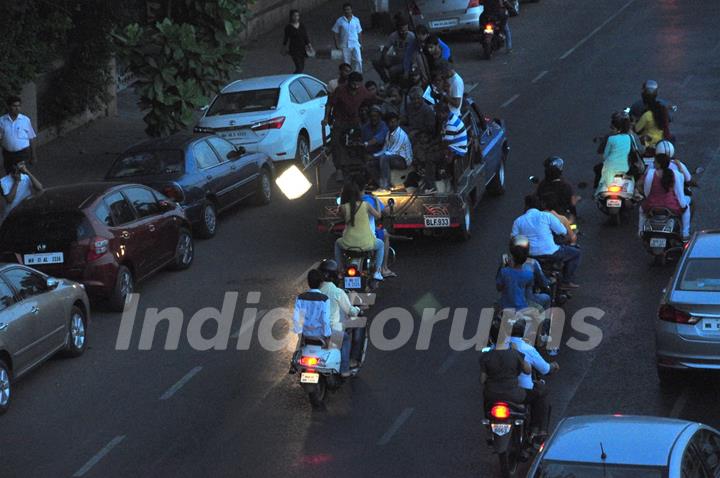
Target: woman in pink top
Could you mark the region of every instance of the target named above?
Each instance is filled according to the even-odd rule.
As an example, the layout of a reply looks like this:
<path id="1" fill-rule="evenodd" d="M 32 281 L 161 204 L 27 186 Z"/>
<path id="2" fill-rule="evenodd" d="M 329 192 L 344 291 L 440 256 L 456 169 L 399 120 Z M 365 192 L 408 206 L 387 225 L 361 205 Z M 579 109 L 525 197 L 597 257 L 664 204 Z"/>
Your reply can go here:
<path id="1" fill-rule="evenodd" d="M 689 202 L 684 193 L 684 178 L 680 172 L 670 168 L 670 159 L 668 155 L 658 154 L 655 158 L 653 168 L 648 169 L 641 183 L 646 199 L 642 202 L 640 210 L 640 233 L 643 230 L 647 212 L 654 208 L 668 208 L 674 215 L 682 216 L 682 233 L 684 237 L 689 237 L 690 217 Z"/>

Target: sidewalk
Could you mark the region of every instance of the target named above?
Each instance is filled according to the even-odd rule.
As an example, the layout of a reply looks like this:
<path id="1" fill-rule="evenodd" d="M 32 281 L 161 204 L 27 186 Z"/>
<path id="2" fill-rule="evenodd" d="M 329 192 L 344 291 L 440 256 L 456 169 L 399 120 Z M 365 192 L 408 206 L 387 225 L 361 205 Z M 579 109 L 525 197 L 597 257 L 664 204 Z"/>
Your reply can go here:
<path id="1" fill-rule="evenodd" d="M 39 162 L 31 168 L 46 187 L 88 181 L 101 180 L 115 157 L 130 146 L 149 138 L 144 131 L 143 113 L 136 106 L 137 98 L 132 90 L 128 89 L 118 94 L 118 115 L 100 119 L 67 134 L 38 148 Z M 291 58 L 280 54 L 282 39 L 281 29 L 258 38 L 246 47 L 246 56 L 241 71 L 231 77 L 235 79 L 292 72 L 294 68 Z M 301 12 L 312 43 L 316 50 L 331 48 L 333 42 L 331 28 L 334 22 L 342 13 L 342 5 L 346 0 L 331 0 L 314 10 Z M 378 79 L 370 63 L 386 36 L 380 32 L 370 30 L 370 12 L 365 3 L 356 1 L 355 15 L 359 17 L 365 30 L 363 39 L 364 75 L 369 79 Z M 307 58 L 305 72 L 326 82 L 336 76 L 338 61 Z"/>

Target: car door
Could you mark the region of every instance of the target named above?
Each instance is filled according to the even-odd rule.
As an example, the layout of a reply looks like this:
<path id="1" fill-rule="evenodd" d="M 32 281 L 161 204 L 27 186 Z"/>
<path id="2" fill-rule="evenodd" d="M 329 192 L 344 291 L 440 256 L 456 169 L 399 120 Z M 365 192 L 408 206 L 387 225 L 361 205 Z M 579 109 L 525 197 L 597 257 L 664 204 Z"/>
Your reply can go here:
<path id="1" fill-rule="evenodd" d="M 296 79 L 288 85 L 288 89 L 291 102 L 296 115 L 298 128 L 297 133 L 302 129 L 309 131 L 313 121 L 311 99 L 307 91 L 300 81 L 300 79 Z M 297 141 L 297 134 L 296 134 L 292 141 Z M 312 143 L 312 138 L 309 139 Z M 312 150 L 312 145 L 310 147 Z"/>
<path id="2" fill-rule="evenodd" d="M 15 375 L 21 375 L 33 362 L 32 357 L 33 353 L 32 345 L 38 335 L 36 323 L 28 305 L 18 303 L 15 292 L 0 275 L 0 349 L 8 352 L 13 362 Z"/>
<path id="3" fill-rule="evenodd" d="M 124 195 L 119 191 L 115 191 L 104 197 L 104 202 L 110 211 L 111 217 L 111 225 L 110 230 L 117 244 L 111 248 L 122 255 L 122 259 L 131 263 L 136 280 L 140 279 L 152 269 L 148 258 L 150 254 L 148 250 L 152 236 L 145 224 L 139 221 L 134 210 Z"/>
<path id="4" fill-rule="evenodd" d="M 45 277 L 37 272 L 25 267 L 17 266 L 6 269 L 2 272 L 3 278 L 14 290 L 17 301 L 16 306 L 27 322 L 26 324 L 32 331 L 32 341 L 26 345 L 30 367 L 54 353 L 64 343 L 67 327 L 67 320 L 62 301 L 57 298 L 53 290 L 48 289 Z"/>
<path id="5" fill-rule="evenodd" d="M 310 101 L 307 103 L 308 107 L 307 112 L 308 122 L 307 126 L 310 137 L 310 149 L 314 150 L 322 145 L 322 128 L 321 123 L 324 118 L 328 94 L 326 87 L 321 82 L 309 77 L 303 77 L 299 80 L 306 89 L 310 97 Z M 326 132 L 327 137 L 329 137 L 329 128 Z"/>
<path id="6" fill-rule="evenodd" d="M 226 158 L 230 163 L 230 176 L 232 179 L 233 185 L 237 190 L 238 199 L 242 199 L 252 194 L 257 190 L 256 181 L 259 175 L 259 167 L 254 155 L 250 155 L 244 154 L 233 159 L 228 159 L 228 155 L 237 151 L 234 145 L 224 139 L 217 137 L 209 137 L 207 140 L 218 156 L 220 158 Z"/>
<path id="7" fill-rule="evenodd" d="M 167 230 L 162 224 L 162 210 L 154 194 L 149 188 L 141 186 L 129 186 L 122 189 L 123 194 L 133 209 L 137 220 L 137 228 L 143 232 L 143 245 L 135 244 L 137 248 L 142 248 L 148 273 L 165 264 L 174 253 L 175 249 L 176 237 L 168 237 Z"/>
<path id="8" fill-rule="evenodd" d="M 207 141 L 203 139 L 193 144 L 192 149 L 200 173 L 204 178 L 206 192 L 216 199 L 219 209 L 223 209 L 234 203 L 239 199 L 240 193 L 234 188 L 231 176 L 230 161 L 226 158 L 222 161 Z"/>

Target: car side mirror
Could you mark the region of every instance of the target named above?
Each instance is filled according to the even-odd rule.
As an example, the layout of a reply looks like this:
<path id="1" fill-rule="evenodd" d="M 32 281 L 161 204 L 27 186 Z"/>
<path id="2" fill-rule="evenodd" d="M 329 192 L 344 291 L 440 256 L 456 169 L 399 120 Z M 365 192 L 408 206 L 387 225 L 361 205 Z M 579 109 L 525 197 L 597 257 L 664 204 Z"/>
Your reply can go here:
<path id="1" fill-rule="evenodd" d="M 46 286 L 48 290 L 53 290 L 57 288 L 61 282 L 57 279 L 52 277 L 48 277 L 46 281 Z"/>

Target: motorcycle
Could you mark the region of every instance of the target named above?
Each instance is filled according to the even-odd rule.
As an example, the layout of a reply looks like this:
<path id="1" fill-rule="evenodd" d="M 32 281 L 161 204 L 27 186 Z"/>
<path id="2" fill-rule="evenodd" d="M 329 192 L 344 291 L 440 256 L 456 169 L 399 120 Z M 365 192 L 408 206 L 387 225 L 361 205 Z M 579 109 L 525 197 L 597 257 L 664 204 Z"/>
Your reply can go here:
<path id="1" fill-rule="evenodd" d="M 487 60 L 491 60 L 493 52 L 498 51 L 505 45 L 505 36 L 502 30 L 502 24 L 500 20 L 496 18 L 487 19 L 487 17 L 483 23 L 483 30 L 482 45 L 484 57 Z"/>
<path id="2" fill-rule="evenodd" d="M 498 457 L 501 475 L 504 478 L 514 475 L 520 462 L 527 460 L 526 452 L 532 445 L 532 439 L 530 431 L 530 408 L 524 404 L 498 401 L 486 404 L 485 417 L 482 422 L 487 431 L 487 443 Z"/>
<path id="3" fill-rule="evenodd" d="M 641 236 L 644 244 L 649 253 L 654 256 L 654 260 L 657 265 L 664 265 L 668 258 L 675 256 L 679 257 L 683 251 L 684 245 L 681 230 L 681 218 L 675 215 L 669 210 L 665 208 L 654 208 L 647 212 L 647 218 L 642 231 Z"/>
<path id="4" fill-rule="evenodd" d="M 634 208 L 635 204 L 635 182 L 632 176 L 625 174 L 617 174 L 604 190 L 599 192 L 596 196 L 596 204 L 599 210 L 610 217 L 611 221 L 616 225 L 620 225 L 623 213 L 628 210 Z"/>
<path id="5" fill-rule="evenodd" d="M 375 250 L 366 251 L 359 249 L 352 248 L 343 250 L 343 262 L 344 266 L 343 287 L 347 292 L 359 292 L 357 291 L 369 292 L 377 288 L 379 282 L 373 278 L 373 266 L 375 262 Z"/>

